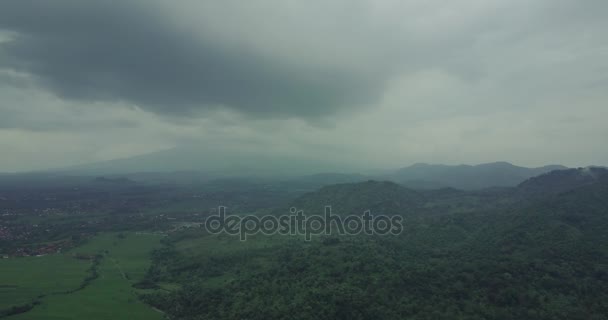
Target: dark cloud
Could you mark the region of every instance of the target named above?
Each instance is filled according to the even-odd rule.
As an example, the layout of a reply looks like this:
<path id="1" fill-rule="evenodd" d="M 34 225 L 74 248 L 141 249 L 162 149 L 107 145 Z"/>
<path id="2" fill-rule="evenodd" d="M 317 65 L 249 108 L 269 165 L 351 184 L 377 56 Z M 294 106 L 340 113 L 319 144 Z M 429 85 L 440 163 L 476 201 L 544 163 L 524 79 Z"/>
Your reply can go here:
<path id="1" fill-rule="evenodd" d="M 147 1 L 122 1 L 118 2 L 71 0 L 41 1 L 28 0 L 5 0 L 0 3 L 0 28 L 12 33 L 12 39 L 0 44 L 0 67 L 30 74 L 40 83 L 63 98 L 91 101 L 125 101 L 160 114 L 189 115 L 224 106 L 248 115 L 268 117 L 286 117 L 293 116 L 311 118 L 334 113 L 340 109 L 364 104 L 377 97 L 384 85 L 376 78 L 350 70 L 335 68 L 313 68 L 298 66 L 262 55 L 247 47 L 239 45 L 229 45 L 211 37 L 203 37 L 179 30 Z"/>
<path id="2" fill-rule="evenodd" d="M 107 119 L 92 121 L 92 119 L 64 118 L 58 118 L 50 119 L 42 117 L 32 117 L 28 111 L 14 111 L 7 113 L 0 109 L 0 112 L 3 112 L 3 117 L 0 118 L 0 129 L 13 129 L 26 130 L 34 132 L 43 132 L 60 131 L 64 132 L 83 131 L 90 131 L 96 129 L 102 130 L 113 129 L 118 129 L 137 128 L 137 123 L 130 119 Z"/>
<path id="3" fill-rule="evenodd" d="M 30 170 L 127 157 L 175 147 L 211 150 L 219 160 L 241 158 L 244 153 L 269 155 L 265 160 L 287 156 L 305 160 L 335 158 L 346 166 L 400 167 L 413 162 L 478 163 L 505 160 L 531 166 L 555 163 L 575 166 L 606 163 L 608 80 L 608 0 L 456 0 L 266 0 L 262 1 L 138 0 L 103 1 L 91 0 L 0 0 L 0 145 L 6 156 L 0 157 L 0 171 Z M 181 157 L 172 164 L 167 160 L 167 170 L 174 170 Z"/>

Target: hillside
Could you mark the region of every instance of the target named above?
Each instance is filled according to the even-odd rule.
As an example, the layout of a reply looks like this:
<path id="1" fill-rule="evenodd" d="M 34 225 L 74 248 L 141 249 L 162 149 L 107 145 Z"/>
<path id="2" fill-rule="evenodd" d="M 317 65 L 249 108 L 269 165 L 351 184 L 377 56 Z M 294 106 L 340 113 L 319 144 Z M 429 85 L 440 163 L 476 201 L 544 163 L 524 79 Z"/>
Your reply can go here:
<path id="1" fill-rule="evenodd" d="M 326 186 L 317 191 L 303 195 L 294 201 L 291 206 L 301 209 L 310 214 L 322 214 L 325 206 L 332 206 L 332 212 L 339 214 L 361 214 L 367 210 L 371 210 L 373 214 L 406 214 L 420 208 L 424 201 L 424 197 L 421 193 L 411 190 L 392 182 L 386 181 L 376 181 L 370 180 L 365 182 L 340 184 Z"/>
<path id="2" fill-rule="evenodd" d="M 476 165 L 459 165 L 455 166 L 445 165 L 436 165 L 420 163 L 400 169 L 387 177 L 391 180 L 412 187 L 420 186 L 420 188 L 451 187 L 464 190 L 479 189 L 491 187 L 512 187 L 531 177 L 555 170 L 562 170 L 567 168 L 559 165 L 550 165 L 537 168 L 529 168 L 516 166 L 506 162 L 491 163 Z"/>
<path id="3" fill-rule="evenodd" d="M 165 252 L 155 260 L 155 272 L 150 274 L 149 281 L 181 281 L 183 288 L 174 292 L 153 294 L 143 297 L 147 302 L 177 318 L 194 319 L 198 317 L 219 318 L 279 319 L 295 314 L 295 320 L 328 317 L 334 319 L 556 319 L 604 319 L 608 311 L 608 218 L 608 182 L 603 175 L 593 182 L 580 186 L 571 185 L 569 190 L 520 204 L 500 206 L 503 201 L 495 201 L 496 208 L 422 217 L 406 222 L 404 232 L 397 236 L 322 237 L 319 241 L 304 242 L 291 239 L 261 237 L 247 240 L 248 252 L 224 250 L 201 256 L 202 249 L 215 246 L 238 247 L 238 240 L 191 234 L 190 238 L 170 237 Z M 376 208 L 388 212 L 427 205 L 440 199 L 459 199 L 476 208 L 482 196 L 512 197 L 512 188 L 501 193 L 467 192 L 450 189 L 424 192 L 410 190 L 390 182 L 369 181 L 362 183 L 332 185 L 304 196 L 293 202 L 303 208 L 318 208 L 321 204 L 340 203 L 342 213 L 358 212 L 363 208 Z M 553 183 L 569 185 L 569 175 L 556 174 L 550 178 Z M 192 249 L 197 242 L 201 249 Z M 549 178 L 541 177 L 535 183 Z M 184 246 L 188 251 L 176 249 Z"/>
<path id="4" fill-rule="evenodd" d="M 582 168 L 562 170 L 553 171 L 528 179 L 517 186 L 517 193 L 528 196 L 537 196 L 557 194 L 570 190 L 589 185 L 604 179 L 608 176 L 608 169 L 597 167 Z"/>

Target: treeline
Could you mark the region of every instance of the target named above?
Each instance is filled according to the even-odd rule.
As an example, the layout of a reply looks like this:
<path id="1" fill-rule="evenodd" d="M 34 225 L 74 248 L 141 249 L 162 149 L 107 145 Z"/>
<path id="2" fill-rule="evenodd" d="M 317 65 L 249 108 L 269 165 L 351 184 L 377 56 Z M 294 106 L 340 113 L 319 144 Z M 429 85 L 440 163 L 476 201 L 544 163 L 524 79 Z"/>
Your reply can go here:
<path id="1" fill-rule="evenodd" d="M 98 254 L 93 256 L 91 260 L 92 264 L 87 271 L 88 275 L 86 276 L 78 287 L 74 289 L 58 293 L 52 293 L 55 294 L 70 294 L 82 290 L 88 286 L 91 282 L 99 277 L 98 268 L 103 259 L 103 255 Z"/>
<path id="2" fill-rule="evenodd" d="M 3 318 L 19 314 L 24 313 L 32 309 L 41 302 L 37 301 L 33 301 L 33 302 L 26 304 L 18 306 L 13 306 L 7 309 L 1 310 L 0 311 L 0 318 Z"/>

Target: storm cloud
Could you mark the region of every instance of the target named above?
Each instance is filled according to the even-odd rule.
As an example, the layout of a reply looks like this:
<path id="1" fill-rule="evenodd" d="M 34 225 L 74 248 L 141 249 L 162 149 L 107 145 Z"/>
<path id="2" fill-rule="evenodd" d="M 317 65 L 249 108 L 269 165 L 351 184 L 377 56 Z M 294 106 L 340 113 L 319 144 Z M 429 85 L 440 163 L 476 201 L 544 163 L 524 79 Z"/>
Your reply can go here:
<path id="1" fill-rule="evenodd" d="M 453 0 L 351 0 L 173 1 L 149 0 L 99 1 L 90 0 L 0 0 L 0 149 L 9 156 L 0 157 L 0 171 L 31 170 L 129 157 L 172 148 L 214 151 L 218 159 L 263 154 L 265 159 L 278 158 L 324 160 L 350 168 L 390 168 L 420 162 L 455 164 L 507 161 L 530 166 L 558 163 L 573 166 L 608 163 L 608 151 L 605 147 L 608 90 L 608 2 L 603 0 Z"/>
<path id="2" fill-rule="evenodd" d="M 332 114 L 337 109 L 366 104 L 381 94 L 382 80 L 372 75 L 332 66 L 315 67 L 293 64 L 266 56 L 242 43 L 229 43 L 189 29 L 181 29 L 162 14 L 161 8 L 156 1 L 122 1 L 118 2 L 65 0 L 54 1 L 8 0 L 0 5 L 0 28 L 11 31 L 11 38 L 0 46 L 0 66 L 33 75 L 38 82 L 64 98 L 95 101 L 127 101 L 148 110 L 163 114 L 189 115 L 208 109 L 227 107 L 248 115 L 261 116 L 293 116 L 312 117 L 322 114 Z"/>

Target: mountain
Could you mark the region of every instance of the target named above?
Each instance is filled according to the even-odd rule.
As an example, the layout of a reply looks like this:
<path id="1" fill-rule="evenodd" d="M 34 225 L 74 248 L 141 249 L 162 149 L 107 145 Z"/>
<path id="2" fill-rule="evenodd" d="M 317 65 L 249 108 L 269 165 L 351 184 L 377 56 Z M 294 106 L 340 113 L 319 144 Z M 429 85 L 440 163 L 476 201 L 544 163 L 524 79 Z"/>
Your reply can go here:
<path id="1" fill-rule="evenodd" d="M 139 180 L 131 177 L 134 173 L 146 179 L 170 181 L 208 181 L 213 179 L 229 177 L 272 178 L 283 180 L 289 179 L 302 183 L 319 186 L 329 184 L 363 181 L 369 179 L 393 181 L 412 189 L 437 189 L 449 187 L 465 190 L 480 189 L 491 187 L 513 187 L 531 177 L 555 170 L 568 169 L 560 165 L 551 165 L 535 168 L 516 166 L 506 162 L 499 162 L 475 165 L 448 165 L 420 163 L 391 172 L 366 176 L 356 172 L 368 173 L 373 169 L 354 165 L 348 166 L 333 157 L 320 158 L 309 155 L 286 154 L 277 156 L 266 154 L 262 148 L 251 150 L 227 150 L 216 147 L 211 148 L 181 147 L 127 158 L 86 164 L 48 171 L 61 173 L 65 175 L 126 176 L 134 180 Z"/>
<path id="2" fill-rule="evenodd" d="M 359 182 L 369 180 L 369 177 L 359 174 L 354 174 L 332 173 L 320 173 L 317 174 L 302 176 L 296 179 L 296 180 L 325 185 L 332 184 L 346 183 Z"/>
<path id="3" fill-rule="evenodd" d="M 320 172 L 359 172 L 360 167 L 350 166 L 330 157 L 320 158 L 309 155 L 288 154 L 278 155 L 274 154 L 270 155 L 262 148 L 242 150 L 223 149 L 222 147 L 200 147 L 192 146 L 175 148 L 131 157 L 61 168 L 48 171 L 58 171 L 76 175 L 106 175 L 149 172 L 201 172 L 210 177 L 242 176 L 265 177 L 289 177 L 316 174 Z"/>
<path id="4" fill-rule="evenodd" d="M 299 176 L 288 179 L 284 183 L 288 184 L 291 189 L 295 188 L 303 190 L 315 190 L 327 185 L 351 183 L 363 182 L 371 179 L 369 176 L 358 174 L 332 173 L 320 173 L 311 175 Z"/>
<path id="5" fill-rule="evenodd" d="M 478 239 L 478 246 L 482 243 L 493 243 L 504 253 L 524 252 L 531 257 L 560 260 L 568 258 L 580 261 L 591 261 L 608 260 L 608 237 L 605 231 L 608 227 L 608 170 L 601 168 L 580 168 L 551 172 L 528 180 L 518 186 L 518 194 L 527 193 L 528 204 L 507 214 L 489 217 L 486 221 L 493 226 L 483 231 L 484 239 Z"/>
<path id="6" fill-rule="evenodd" d="M 374 169 L 363 164 L 349 165 L 332 156 L 320 157 L 313 155 L 292 154 L 270 155 L 262 148 L 251 147 L 246 150 L 227 149 L 221 146 L 185 146 L 132 157 L 74 166 L 46 171 L 59 172 L 67 175 L 120 176 L 137 173 L 186 173 L 185 177 L 176 178 L 168 177 L 154 177 L 155 180 L 200 181 L 226 177 L 258 177 L 296 180 L 317 185 L 364 181 L 369 178 L 356 172 L 370 173 Z M 393 181 L 413 189 L 437 189 L 447 187 L 467 190 L 491 187 L 510 187 L 515 186 L 527 179 L 550 171 L 566 169 L 563 165 L 552 165 L 535 168 L 519 167 L 506 162 L 497 162 L 477 165 L 435 165 L 420 163 L 388 173 L 369 175 L 372 179 Z M 191 172 L 196 174 L 188 176 Z"/>
<path id="7" fill-rule="evenodd" d="M 330 205 L 334 213 L 343 214 L 360 214 L 369 209 L 375 214 L 423 215 L 447 215 L 453 213 L 466 213 L 477 212 L 485 216 L 487 212 L 508 212 L 514 210 L 519 212 L 539 202 L 552 200 L 557 195 L 561 196 L 566 193 L 588 186 L 608 182 L 608 169 L 591 167 L 587 168 L 554 170 L 526 180 L 515 187 L 504 187 L 486 188 L 482 190 L 461 190 L 448 187 L 425 190 L 417 190 L 389 181 L 374 181 L 356 182 L 327 185 L 316 191 L 307 193 L 294 200 L 290 206 L 315 214 L 322 214 L 324 207 Z M 477 165 L 487 172 L 492 173 L 488 168 L 498 168 L 511 173 L 523 175 L 518 167 L 504 164 Z M 525 170 L 529 175 L 539 171 L 552 169 L 557 167 L 549 166 L 541 168 Z M 346 179 L 362 177 L 346 175 L 329 175 L 332 179 L 323 180 L 326 182 L 339 177 Z"/>
<path id="8" fill-rule="evenodd" d="M 451 187 L 464 190 L 479 189 L 491 187 L 510 187 L 515 186 L 527 179 L 550 171 L 567 169 L 568 168 L 560 165 L 551 165 L 535 168 L 528 168 L 514 165 L 507 162 L 496 162 L 487 164 L 471 165 L 436 165 L 420 163 L 404 168 L 398 170 L 386 178 L 410 187 L 423 189 L 426 188 Z"/>
<path id="9" fill-rule="evenodd" d="M 597 167 L 580 168 L 553 171 L 528 179 L 517 186 L 517 193 L 528 197 L 535 196 L 545 196 L 558 194 L 592 184 L 604 180 L 608 177 L 608 169 Z"/>

